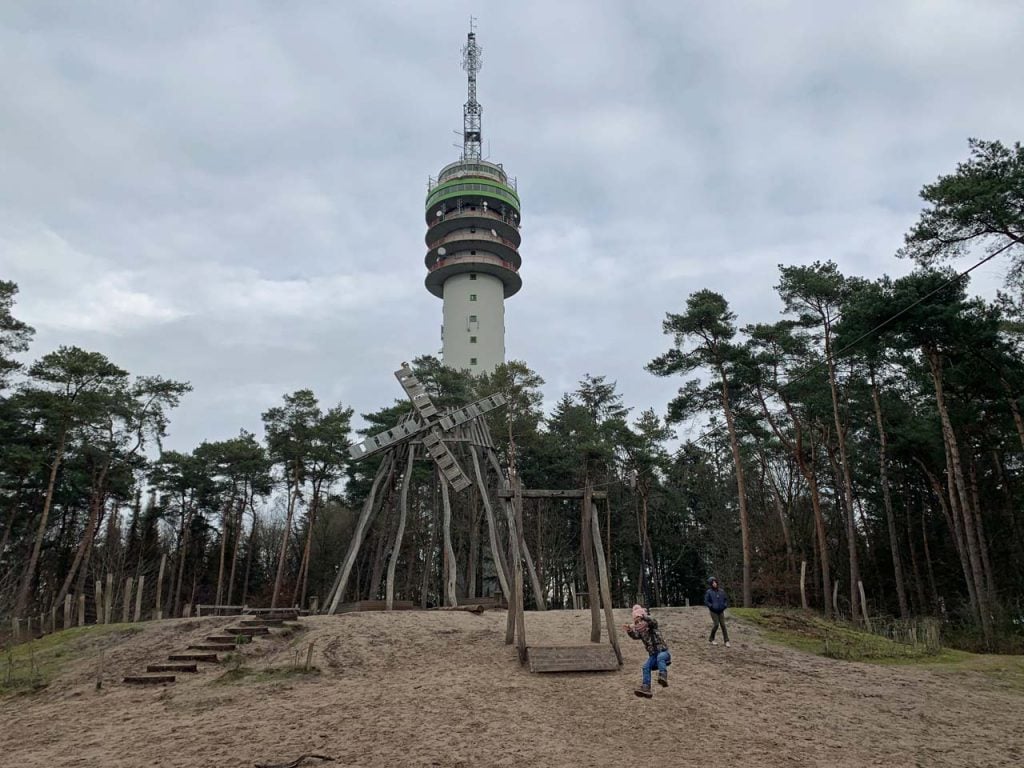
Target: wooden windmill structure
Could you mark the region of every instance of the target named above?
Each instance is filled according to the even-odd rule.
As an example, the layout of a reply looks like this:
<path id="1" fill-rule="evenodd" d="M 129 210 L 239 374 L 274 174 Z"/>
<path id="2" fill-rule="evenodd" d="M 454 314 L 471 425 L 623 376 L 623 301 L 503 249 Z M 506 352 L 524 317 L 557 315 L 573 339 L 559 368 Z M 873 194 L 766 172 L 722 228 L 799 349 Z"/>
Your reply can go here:
<path id="1" fill-rule="evenodd" d="M 534 671 L 573 671 L 617 669 L 623 664 L 612 619 L 609 581 L 593 499 L 604 495 L 597 492 L 523 490 L 513 467 L 507 477 L 502 469 L 484 415 L 507 404 L 500 392 L 459 408 L 439 410 L 405 362 L 395 374 L 414 408 L 397 426 L 371 436 L 349 448 L 353 461 L 384 453 L 333 586 L 324 604 L 327 613 L 337 612 L 368 529 L 384 503 L 387 491 L 400 475 L 399 517 L 387 573 L 386 606 L 390 611 L 394 601 L 394 573 L 405 529 L 409 486 L 418 448 L 422 446 L 441 476 L 445 562 L 445 603 L 457 607 L 455 558 L 451 534 L 451 489 L 458 493 L 477 485 L 487 521 L 491 554 L 501 589 L 509 605 L 505 643 L 516 643 L 521 663 L 529 660 Z M 600 593 L 605 609 L 610 646 L 564 646 L 544 648 L 527 647 L 524 614 L 524 561 L 530 576 L 537 609 L 544 610 L 543 591 L 523 535 L 522 515 L 523 499 L 582 499 L 582 537 L 592 614 L 591 643 L 600 642 L 600 615 L 596 596 Z M 472 460 L 473 478 L 464 471 L 450 445 L 461 445 Z M 499 499 L 504 509 L 508 540 L 503 542 L 491 498 Z M 493 493 L 487 482 L 489 475 L 497 479 Z"/>

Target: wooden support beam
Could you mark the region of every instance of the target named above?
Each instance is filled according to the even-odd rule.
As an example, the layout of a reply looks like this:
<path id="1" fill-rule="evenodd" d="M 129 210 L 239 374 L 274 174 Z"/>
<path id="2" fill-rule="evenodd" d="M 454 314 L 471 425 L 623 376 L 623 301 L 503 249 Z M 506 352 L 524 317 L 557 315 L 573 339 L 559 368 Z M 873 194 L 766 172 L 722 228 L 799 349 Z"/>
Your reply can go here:
<path id="1" fill-rule="evenodd" d="M 524 610 L 524 582 L 522 550 L 524 544 L 522 522 L 522 511 L 521 482 L 517 474 L 512 479 L 514 494 L 512 504 L 514 515 L 513 525 L 510 532 L 515 543 L 515 560 L 514 569 L 515 591 L 515 606 L 517 630 L 516 635 L 516 643 L 520 663 L 527 663 L 527 649 Z"/>
<path id="2" fill-rule="evenodd" d="M 403 475 L 399 506 L 399 521 L 394 543 L 388 565 L 386 580 L 386 610 L 392 611 L 394 602 L 394 583 L 397 562 L 404 535 L 407 515 L 409 489 L 414 466 L 416 447 L 409 445 L 406 467 Z"/>
<path id="3" fill-rule="evenodd" d="M 601 535 L 596 506 L 592 505 L 591 521 L 600 585 L 600 596 L 604 609 L 609 640 L 614 650 L 620 667 L 623 663 L 623 657 L 619 645 L 614 622 L 611 598 L 609 573 L 601 540 Z"/>
<path id="4" fill-rule="evenodd" d="M 595 643 L 600 642 L 600 605 L 598 579 L 596 571 L 593 530 L 592 521 L 596 519 L 595 512 L 595 507 L 592 502 L 590 481 L 588 477 L 586 484 L 586 492 L 581 512 L 581 545 L 584 559 L 588 598 L 590 605 L 592 625 L 591 630 L 591 642 Z"/>
<path id="5" fill-rule="evenodd" d="M 342 600 L 349 578 L 368 526 L 375 514 L 377 508 L 376 499 L 382 480 L 390 475 L 394 462 L 394 456 L 389 454 L 385 456 L 375 477 L 369 495 L 365 501 L 345 558 L 331 593 L 325 603 L 328 613 L 334 613 Z"/>
<path id="6" fill-rule="evenodd" d="M 585 496 L 585 490 L 553 490 L 523 489 L 521 492 L 521 498 L 526 499 L 583 499 Z M 509 488 L 503 488 L 496 491 L 499 498 L 513 498 L 514 494 L 513 490 Z M 596 499 L 607 499 L 607 491 L 591 491 L 591 498 Z"/>
<path id="7" fill-rule="evenodd" d="M 445 605 L 453 607 L 458 605 L 456 592 L 457 570 L 455 560 L 455 555 L 452 540 L 451 523 L 452 515 L 450 499 L 449 486 L 446 473 L 439 469 L 439 480 L 441 487 L 441 492 L 443 508 L 443 548 L 444 552 L 443 563 L 445 575 Z"/>
<path id="8" fill-rule="evenodd" d="M 133 621 L 138 623 L 141 619 L 143 594 L 145 581 L 145 574 L 141 574 L 138 579 L 138 582 L 136 588 L 136 594 Z"/>
<path id="9" fill-rule="evenodd" d="M 474 472 L 487 520 L 490 549 L 501 589 L 507 603 L 511 606 L 512 604 L 508 573 L 508 566 L 503 549 L 499 546 L 496 520 L 487 487 L 479 460 L 476 447 L 469 447 L 473 463 Z M 493 450 L 488 452 L 493 454 Z"/>

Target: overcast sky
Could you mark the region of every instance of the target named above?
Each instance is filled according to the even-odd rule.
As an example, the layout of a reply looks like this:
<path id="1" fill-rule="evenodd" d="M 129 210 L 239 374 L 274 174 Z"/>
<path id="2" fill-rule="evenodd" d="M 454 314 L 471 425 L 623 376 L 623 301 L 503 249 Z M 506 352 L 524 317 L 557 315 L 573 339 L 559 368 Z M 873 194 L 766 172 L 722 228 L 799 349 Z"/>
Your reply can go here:
<path id="1" fill-rule="evenodd" d="M 680 382 L 653 378 L 642 367 L 669 346 L 660 321 L 702 287 L 723 292 L 743 323 L 777 318 L 777 265 L 834 259 L 846 273 L 874 277 L 910 269 L 892 256 L 920 209 L 918 189 L 966 158 L 968 136 L 1012 142 L 1024 138 L 1024 13 L 1019 2 L 554 2 L 135 2 L 6 2 L 0 11 L 0 276 L 21 286 L 15 314 L 37 328 L 33 357 L 66 343 L 102 352 L 128 370 L 191 381 L 196 389 L 174 415 L 167 446 L 187 450 L 204 439 L 225 439 L 243 427 L 261 434 L 260 413 L 288 392 L 308 386 L 327 404 L 341 402 L 365 413 L 388 404 L 401 393 L 390 372 L 417 354 L 440 353 L 441 302 L 423 288 L 426 178 L 457 157 L 466 84 L 459 57 L 472 10 L 485 60 L 479 83 L 485 154 L 517 177 L 523 205 L 523 290 L 506 303 L 508 357 L 525 360 L 546 379 L 549 404 L 588 372 L 617 381 L 628 405 L 662 412 Z M 1006 269 L 997 260 L 978 273 L 974 290 L 987 293 Z"/>

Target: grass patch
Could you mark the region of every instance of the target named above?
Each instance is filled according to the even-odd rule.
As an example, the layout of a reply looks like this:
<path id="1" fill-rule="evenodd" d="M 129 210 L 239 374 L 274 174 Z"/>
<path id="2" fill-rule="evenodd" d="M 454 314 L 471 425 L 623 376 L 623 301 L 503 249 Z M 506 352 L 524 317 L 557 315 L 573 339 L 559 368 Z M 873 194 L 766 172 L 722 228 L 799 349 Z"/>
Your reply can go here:
<path id="1" fill-rule="evenodd" d="M 729 611 L 737 617 L 745 619 L 758 626 L 767 638 L 802 651 L 844 660 L 883 663 L 907 663 L 955 661 L 957 652 L 939 647 L 937 643 L 915 643 L 901 642 L 865 631 L 848 624 L 828 621 L 807 612 L 796 610 L 734 608 Z"/>
<path id="2" fill-rule="evenodd" d="M 28 692 L 45 688 L 50 682 L 66 665 L 91 653 L 93 646 L 98 639 L 127 637 L 142 631 L 142 627 L 132 624 L 123 623 L 69 628 L 4 650 L 0 654 L 0 696 Z"/>
<path id="3" fill-rule="evenodd" d="M 242 666 L 238 666 L 227 670 L 212 682 L 216 685 L 222 685 L 244 683 L 266 683 L 287 681 L 297 678 L 306 678 L 320 676 L 321 670 L 317 667 L 311 667 L 307 670 L 303 667 L 270 667 L 263 669 L 255 669 Z"/>

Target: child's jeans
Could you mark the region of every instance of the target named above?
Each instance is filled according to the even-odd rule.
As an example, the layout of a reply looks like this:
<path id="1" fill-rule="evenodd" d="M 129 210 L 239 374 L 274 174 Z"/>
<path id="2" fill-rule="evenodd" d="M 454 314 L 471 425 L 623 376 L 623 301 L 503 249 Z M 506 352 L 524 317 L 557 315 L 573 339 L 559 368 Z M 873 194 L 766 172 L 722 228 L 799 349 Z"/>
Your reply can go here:
<path id="1" fill-rule="evenodd" d="M 656 666 L 660 673 L 667 674 L 667 667 L 671 662 L 671 655 L 667 650 L 661 652 L 656 655 L 650 655 L 642 668 L 642 681 L 644 685 L 651 685 L 651 675 L 652 669 Z"/>

